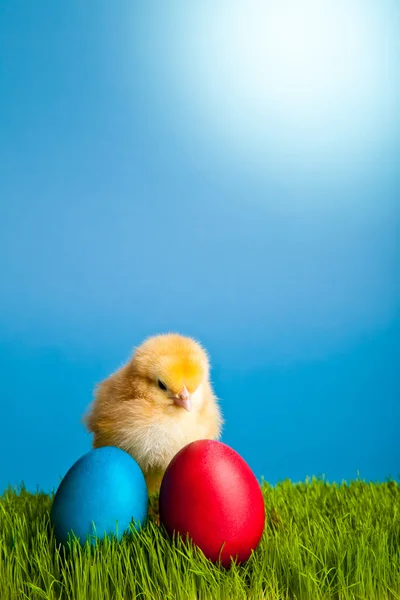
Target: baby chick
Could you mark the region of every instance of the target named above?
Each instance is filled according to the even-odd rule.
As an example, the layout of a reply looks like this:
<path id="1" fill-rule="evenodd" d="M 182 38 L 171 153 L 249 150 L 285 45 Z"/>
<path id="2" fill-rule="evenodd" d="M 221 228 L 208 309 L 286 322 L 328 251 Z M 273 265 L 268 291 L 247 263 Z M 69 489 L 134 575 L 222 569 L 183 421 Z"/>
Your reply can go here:
<path id="1" fill-rule="evenodd" d="M 98 385 L 93 404 L 84 418 L 88 430 L 94 434 L 93 448 L 110 445 L 120 447 L 131 454 L 143 471 L 150 494 L 158 493 L 163 475 L 170 461 L 179 450 L 190 442 L 200 439 L 219 439 L 223 420 L 209 378 L 209 362 L 205 350 L 193 339 L 176 334 L 169 333 L 148 338 L 135 352 L 127 363 Z"/>

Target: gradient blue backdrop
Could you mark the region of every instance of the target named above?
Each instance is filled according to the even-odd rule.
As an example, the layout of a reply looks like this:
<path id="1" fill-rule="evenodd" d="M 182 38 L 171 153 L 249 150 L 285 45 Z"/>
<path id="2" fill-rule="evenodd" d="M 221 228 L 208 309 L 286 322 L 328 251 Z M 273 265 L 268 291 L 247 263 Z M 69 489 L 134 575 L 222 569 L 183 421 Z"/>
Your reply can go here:
<path id="1" fill-rule="evenodd" d="M 338 170 L 333 160 L 316 172 L 311 164 L 282 162 L 279 169 L 252 169 L 251 157 L 245 165 L 218 141 L 213 144 L 213 124 L 200 140 L 189 109 L 179 105 L 179 83 L 163 71 L 162 44 L 151 43 L 150 31 L 162 32 L 164 24 L 154 2 L 136 9 L 133 2 L 19 2 L 4 0 L 0 9 L 0 488 L 23 481 L 30 487 L 53 488 L 72 463 L 91 446 L 80 420 L 91 398 L 93 385 L 119 366 L 146 335 L 171 330 L 198 337 L 211 353 L 213 381 L 226 419 L 223 440 L 242 454 L 256 473 L 273 483 L 288 477 L 296 481 L 316 473 L 333 480 L 356 478 L 379 479 L 400 474 L 399 410 L 400 302 L 399 119 L 394 107 L 399 97 L 392 94 L 390 107 L 382 100 L 381 109 L 391 126 L 376 141 L 364 166 Z M 375 1 L 391 24 L 400 15 L 396 3 Z M 395 76 L 396 55 L 386 66 L 389 79 Z"/>

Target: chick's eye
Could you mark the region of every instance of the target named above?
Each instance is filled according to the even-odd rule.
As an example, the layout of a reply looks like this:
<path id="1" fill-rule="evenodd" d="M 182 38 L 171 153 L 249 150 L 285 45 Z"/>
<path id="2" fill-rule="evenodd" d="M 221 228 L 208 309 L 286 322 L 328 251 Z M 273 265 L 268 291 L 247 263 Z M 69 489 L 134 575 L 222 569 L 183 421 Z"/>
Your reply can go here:
<path id="1" fill-rule="evenodd" d="M 165 391 L 167 390 L 167 386 L 160 380 L 157 381 L 157 382 L 159 389 L 163 390 L 161 391 Z"/>

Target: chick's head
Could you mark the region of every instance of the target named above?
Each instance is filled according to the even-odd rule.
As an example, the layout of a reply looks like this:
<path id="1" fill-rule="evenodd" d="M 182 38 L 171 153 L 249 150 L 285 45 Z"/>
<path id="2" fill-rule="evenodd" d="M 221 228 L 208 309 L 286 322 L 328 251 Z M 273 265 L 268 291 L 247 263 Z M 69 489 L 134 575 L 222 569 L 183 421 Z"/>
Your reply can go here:
<path id="1" fill-rule="evenodd" d="M 151 398 L 158 405 L 172 410 L 178 408 L 188 411 L 198 408 L 202 400 L 201 387 L 203 382 L 209 379 L 209 364 L 207 354 L 199 343 L 190 338 L 175 334 L 164 334 L 148 338 L 136 351 L 132 360 L 132 370 L 135 377 L 139 377 L 146 388 L 146 396 Z"/>

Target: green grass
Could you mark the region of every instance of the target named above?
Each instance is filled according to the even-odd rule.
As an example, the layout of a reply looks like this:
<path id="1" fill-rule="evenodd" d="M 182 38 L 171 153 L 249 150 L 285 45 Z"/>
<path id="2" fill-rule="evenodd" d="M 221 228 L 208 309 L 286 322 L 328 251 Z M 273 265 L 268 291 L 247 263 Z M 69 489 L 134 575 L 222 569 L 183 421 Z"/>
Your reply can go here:
<path id="1" fill-rule="evenodd" d="M 68 554 L 58 549 L 49 525 L 50 496 L 41 493 L 31 495 L 23 487 L 17 491 L 8 489 L 0 499 L 0 600 L 30 599 L 129 600 L 136 598 L 153 600 L 196 599 L 212 600 L 285 599 L 315 600 L 332 598 L 373 600 L 400 599 L 400 485 L 395 480 L 375 484 L 358 480 L 345 484 L 330 484 L 321 479 L 314 478 L 298 485 L 285 481 L 273 488 L 263 481 L 262 487 L 267 511 L 266 527 L 260 546 L 246 564 L 225 570 L 208 562 L 198 549 L 178 538 L 171 543 L 162 528 L 149 521 L 138 535 L 128 533 L 120 543 L 107 539 L 92 548 L 73 543 Z"/>

